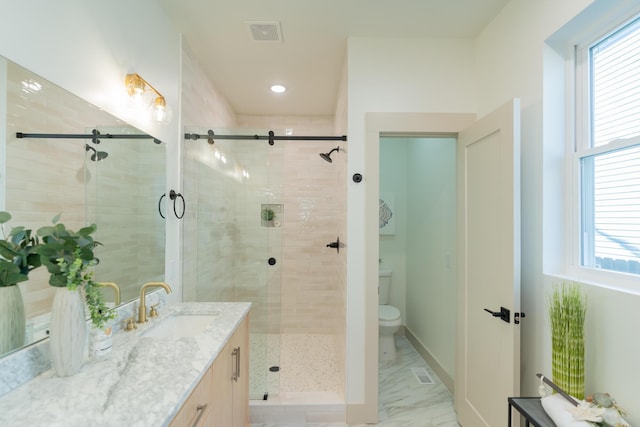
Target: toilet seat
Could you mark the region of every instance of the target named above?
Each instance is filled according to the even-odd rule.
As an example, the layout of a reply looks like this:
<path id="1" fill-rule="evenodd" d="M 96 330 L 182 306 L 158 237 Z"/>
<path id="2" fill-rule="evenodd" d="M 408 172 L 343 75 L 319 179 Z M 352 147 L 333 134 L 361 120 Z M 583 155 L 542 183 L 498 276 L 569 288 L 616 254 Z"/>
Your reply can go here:
<path id="1" fill-rule="evenodd" d="M 388 305 L 379 305 L 379 321 L 384 322 L 392 322 L 400 319 L 400 311 L 395 307 Z"/>

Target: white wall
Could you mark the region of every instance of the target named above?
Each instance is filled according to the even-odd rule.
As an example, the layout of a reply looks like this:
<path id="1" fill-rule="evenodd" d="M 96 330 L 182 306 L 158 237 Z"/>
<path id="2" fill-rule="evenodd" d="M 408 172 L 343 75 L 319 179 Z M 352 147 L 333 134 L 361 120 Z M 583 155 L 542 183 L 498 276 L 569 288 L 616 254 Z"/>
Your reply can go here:
<path id="1" fill-rule="evenodd" d="M 408 246 L 406 302 L 407 306 L 406 326 L 437 362 L 450 378 L 454 378 L 456 315 L 456 265 L 455 261 L 456 231 L 456 138 L 451 138 L 411 139 L 408 154 L 408 181 L 409 191 L 407 199 L 408 213 Z"/>
<path id="2" fill-rule="evenodd" d="M 374 409 L 377 402 L 377 356 L 377 293 L 368 292 L 369 285 L 377 280 L 378 262 L 377 204 L 379 187 L 378 139 L 367 146 L 366 112 L 433 112 L 466 113 L 475 111 L 473 68 L 473 43 L 467 39 L 389 39 L 351 38 L 348 42 L 348 110 L 349 138 L 349 176 L 360 172 L 365 179 L 360 183 L 348 182 L 348 209 L 347 330 L 347 385 L 346 396 L 349 422 L 377 416 Z"/>
<path id="3" fill-rule="evenodd" d="M 0 27 L 0 54 L 103 109 L 166 142 L 167 152 L 167 187 L 180 191 L 180 163 L 173 160 L 180 157 L 179 95 L 180 91 L 180 34 L 172 28 L 164 13 L 154 0 L 129 1 L 117 0 L 107 2 L 76 0 L 66 0 L 62 3 L 43 0 L 12 1 L 2 2 L 3 23 Z M 138 73 L 162 93 L 173 112 L 173 121 L 166 125 L 154 125 L 131 108 L 126 101 L 124 82 L 125 75 L 132 72 Z M 179 243 L 179 221 L 169 216 L 167 220 L 167 237 L 166 280 L 175 287 L 170 297 L 175 300 L 180 298 Z"/>
<path id="4" fill-rule="evenodd" d="M 122 100 L 125 95 L 124 78 L 127 73 L 137 72 L 162 93 L 173 110 L 178 112 L 180 65 L 180 34 L 173 29 L 166 16 L 154 0 L 143 0 L 132 3 L 122 0 L 106 2 L 74 0 L 65 0 L 64 4 L 43 0 L 3 1 L 2 13 L 5 18 L 0 30 L 0 54 L 132 124 L 165 140 L 175 140 L 178 125 L 176 119 L 168 126 L 154 125 L 128 109 Z"/>
<path id="5" fill-rule="evenodd" d="M 400 310 L 403 323 L 406 325 L 406 295 L 407 279 L 406 275 L 408 254 L 407 239 L 408 228 L 407 219 L 407 199 L 408 195 L 407 180 L 407 165 L 409 144 L 406 138 L 386 137 L 380 139 L 380 195 L 392 195 L 396 206 L 393 213 L 395 222 L 395 233 L 390 235 L 380 234 L 379 239 L 379 259 L 383 260 L 379 268 L 392 270 L 392 283 L 389 303 Z M 377 286 L 377 282 L 368 283 L 367 286 Z"/>
<path id="6" fill-rule="evenodd" d="M 584 29 L 590 15 L 602 15 L 604 10 L 632 2 L 618 1 L 586 1 L 555 2 L 551 1 L 533 2 L 513 0 L 477 39 L 476 48 L 479 111 L 487 112 L 511 97 L 521 97 L 522 107 L 522 300 L 527 317 L 522 325 L 522 395 L 535 395 L 537 386 L 535 376 L 537 372 L 550 372 L 550 348 L 545 303 L 551 283 L 560 281 L 563 263 L 556 258 L 562 255 L 562 228 L 564 191 L 561 153 L 565 139 L 564 130 L 552 111 L 558 100 L 557 90 L 563 90 L 563 59 L 544 44 L 547 39 L 589 5 L 577 30 Z M 586 334 L 586 391 L 608 391 L 631 412 L 629 419 L 632 425 L 640 422 L 640 409 L 637 398 L 637 385 L 640 381 L 640 373 L 630 355 L 640 353 L 640 339 L 627 328 L 640 323 L 639 296 L 587 284 L 584 289 L 588 299 Z M 545 272 L 556 276 L 545 277 Z"/>
<path id="7" fill-rule="evenodd" d="M 521 369 L 522 392 L 526 395 L 536 395 L 533 386 L 536 373 L 543 370 L 539 363 L 548 352 L 543 341 L 543 332 L 546 319 L 544 315 L 542 264 L 542 242 L 540 237 L 542 229 L 542 115 L 543 53 L 544 41 L 551 33 L 589 2 L 529 2 L 516 0 L 509 3 L 499 16 L 488 26 L 476 40 L 476 54 L 478 89 L 478 103 L 481 116 L 511 98 L 516 97 L 521 98 L 521 157 L 521 208 L 522 276 L 521 287 L 522 309 L 528 316 L 521 326 L 523 363 Z"/>

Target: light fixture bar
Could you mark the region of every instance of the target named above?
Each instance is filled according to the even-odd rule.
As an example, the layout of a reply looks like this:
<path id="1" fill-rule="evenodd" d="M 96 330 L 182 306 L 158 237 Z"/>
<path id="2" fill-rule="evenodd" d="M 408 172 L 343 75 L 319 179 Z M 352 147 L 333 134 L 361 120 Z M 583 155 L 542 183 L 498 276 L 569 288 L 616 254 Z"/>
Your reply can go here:
<path id="1" fill-rule="evenodd" d="M 164 98 L 162 94 L 154 87 L 138 74 L 134 73 L 132 74 L 127 74 L 125 78 L 125 83 L 129 91 L 129 95 L 133 95 L 133 89 L 138 88 L 144 89 L 146 84 L 158 97 Z"/>

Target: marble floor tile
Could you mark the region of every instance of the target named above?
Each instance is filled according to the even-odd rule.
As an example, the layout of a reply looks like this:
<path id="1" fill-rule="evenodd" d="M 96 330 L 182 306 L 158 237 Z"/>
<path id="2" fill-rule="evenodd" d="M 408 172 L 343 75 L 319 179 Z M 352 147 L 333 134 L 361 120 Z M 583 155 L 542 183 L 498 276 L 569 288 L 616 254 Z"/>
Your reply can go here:
<path id="1" fill-rule="evenodd" d="M 390 362 L 381 362 L 379 368 L 379 422 L 375 426 L 386 427 L 459 427 L 453 403 L 453 398 L 431 369 L 412 346 L 405 337 L 396 337 L 397 354 L 395 360 Z M 373 424 L 351 425 L 340 423 L 275 424 L 270 423 L 252 424 L 251 427 L 371 427 Z M 411 370 L 412 367 L 424 367 L 433 379 L 435 384 L 420 384 Z"/>

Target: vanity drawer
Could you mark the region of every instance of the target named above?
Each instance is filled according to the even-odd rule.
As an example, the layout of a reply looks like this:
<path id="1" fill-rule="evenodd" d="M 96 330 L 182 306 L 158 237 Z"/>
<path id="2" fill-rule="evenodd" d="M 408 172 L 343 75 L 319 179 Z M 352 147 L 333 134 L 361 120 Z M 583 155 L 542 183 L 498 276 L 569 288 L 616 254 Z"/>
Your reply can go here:
<path id="1" fill-rule="evenodd" d="M 213 427 L 213 421 L 211 416 L 212 408 L 213 385 L 212 380 L 212 366 L 207 371 L 171 423 L 169 427 Z"/>

